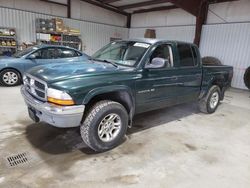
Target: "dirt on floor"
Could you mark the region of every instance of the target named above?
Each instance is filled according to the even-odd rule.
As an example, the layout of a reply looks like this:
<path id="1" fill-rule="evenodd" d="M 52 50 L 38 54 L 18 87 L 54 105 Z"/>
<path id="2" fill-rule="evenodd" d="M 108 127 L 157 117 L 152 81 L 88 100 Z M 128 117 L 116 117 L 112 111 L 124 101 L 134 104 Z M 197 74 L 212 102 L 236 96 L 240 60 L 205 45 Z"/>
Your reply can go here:
<path id="1" fill-rule="evenodd" d="M 129 187 L 133 188 L 146 187 L 163 188 L 167 187 L 204 188 L 236 188 L 250 188 L 250 92 L 241 90 L 231 89 L 226 93 L 225 99 L 214 114 L 208 115 L 200 113 L 195 103 L 187 104 L 141 114 L 136 116 L 133 128 L 129 129 L 126 137 L 121 145 L 111 151 L 103 153 L 96 153 L 91 150 L 82 142 L 79 132 L 79 128 L 67 129 L 59 129 L 44 123 L 35 124 L 30 120 L 24 103 L 19 91 L 21 87 L 6 88 L 0 87 L 0 165 L 0 187 L 20 188 L 25 187 L 31 188 L 58 187 L 85 187 Z"/>

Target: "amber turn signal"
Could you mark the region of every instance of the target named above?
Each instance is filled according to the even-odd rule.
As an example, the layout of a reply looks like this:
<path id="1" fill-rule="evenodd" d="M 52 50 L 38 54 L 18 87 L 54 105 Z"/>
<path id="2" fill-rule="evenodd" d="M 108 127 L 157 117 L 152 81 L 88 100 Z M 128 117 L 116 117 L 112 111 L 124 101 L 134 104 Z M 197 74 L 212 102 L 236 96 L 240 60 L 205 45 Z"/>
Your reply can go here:
<path id="1" fill-rule="evenodd" d="M 58 105 L 67 106 L 74 105 L 75 104 L 73 100 L 67 100 L 57 99 L 50 97 L 48 97 L 48 102 L 50 102 Z"/>

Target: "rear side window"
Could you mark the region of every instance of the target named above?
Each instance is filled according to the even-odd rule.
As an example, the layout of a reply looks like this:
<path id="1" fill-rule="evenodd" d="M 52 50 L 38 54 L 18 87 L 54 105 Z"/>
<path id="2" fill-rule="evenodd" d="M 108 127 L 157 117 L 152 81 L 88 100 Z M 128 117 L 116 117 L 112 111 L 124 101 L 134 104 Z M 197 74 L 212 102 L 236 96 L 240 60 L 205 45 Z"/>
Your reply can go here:
<path id="1" fill-rule="evenodd" d="M 198 59 L 197 52 L 194 46 L 191 47 L 192 49 L 193 56 L 195 67 L 198 63 Z"/>
<path id="2" fill-rule="evenodd" d="M 177 48 L 178 48 L 179 55 L 180 59 L 180 66 L 182 67 L 186 67 L 195 66 L 194 60 L 193 57 L 192 49 L 191 49 L 190 45 L 186 44 L 178 44 Z"/>
<path id="3" fill-rule="evenodd" d="M 60 49 L 60 58 L 66 58 L 77 57 L 78 55 L 76 52 L 76 51 L 69 49 Z"/>

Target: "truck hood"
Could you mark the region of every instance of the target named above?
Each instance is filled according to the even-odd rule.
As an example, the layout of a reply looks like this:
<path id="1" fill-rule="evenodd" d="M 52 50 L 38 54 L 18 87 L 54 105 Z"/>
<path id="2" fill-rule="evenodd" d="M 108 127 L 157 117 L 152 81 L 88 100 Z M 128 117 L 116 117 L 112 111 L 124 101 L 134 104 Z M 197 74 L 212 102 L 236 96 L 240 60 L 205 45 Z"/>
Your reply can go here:
<path id="1" fill-rule="evenodd" d="M 65 80 L 65 79 L 78 78 L 103 74 L 110 74 L 110 72 L 115 72 L 124 71 L 132 68 L 122 67 L 116 67 L 110 64 L 93 61 L 89 61 L 79 62 L 61 63 L 45 65 L 41 66 L 37 66 L 31 69 L 26 73 L 28 73 L 48 83 L 52 83 Z"/>

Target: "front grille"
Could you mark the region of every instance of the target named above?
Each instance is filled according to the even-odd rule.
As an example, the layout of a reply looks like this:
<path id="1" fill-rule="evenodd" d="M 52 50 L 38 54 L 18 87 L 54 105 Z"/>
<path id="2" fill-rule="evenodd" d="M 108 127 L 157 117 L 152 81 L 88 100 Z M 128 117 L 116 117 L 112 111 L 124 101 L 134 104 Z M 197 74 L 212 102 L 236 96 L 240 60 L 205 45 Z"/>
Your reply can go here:
<path id="1" fill-rule="evenodd" d="M 39 79 L 28 74 L 27 74 L 24 80 L 23 79 L 24 86 L 25 84 L 25 89 L 33 96 L 38 99 L 44 101 L 46 101 L 46 83 Z"/>
<path id="2" fill-rule="evenodd" d="M 43 90 L 45 90 L 45 85 L 44 84 L 39 82 L 40 81 L 35 80 L 35 86 L 40 89 Z"/>

